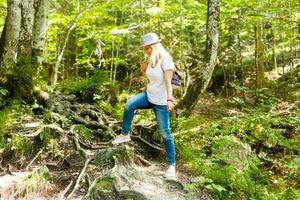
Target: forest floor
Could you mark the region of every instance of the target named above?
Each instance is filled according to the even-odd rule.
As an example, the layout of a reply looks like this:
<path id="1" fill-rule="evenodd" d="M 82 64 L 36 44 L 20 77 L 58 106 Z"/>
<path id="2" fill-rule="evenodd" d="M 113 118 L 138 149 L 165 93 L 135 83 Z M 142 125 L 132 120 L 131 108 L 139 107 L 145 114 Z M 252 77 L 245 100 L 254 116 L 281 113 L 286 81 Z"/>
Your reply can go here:
<path id="1" fill-rule="evenodd" d="M 51 96 L 47 101 L 45 108 L 40 106 L 33 111 L 19 116 L 8 130 L 12 133 L 16 133 L 27 139 L 25 143 L 22 139 L 16 140 L 16 150 L 5 152 L 1 164 L 0 188 L 1 200 L 12 199 L 118 199 L 180 200 L 199 199 L 210 200 L 215 198 L 207 189 L 186 190 L 186 186 L 193 183 L 196 178 L 191 175 L 184 164 L 179 161 L 177 167 L 177 180 L 167 180 L 162 177 L 166 169 L 162 144 L 152 139 L 150 135 L 154 133 L 155 124 L 148 127 L 137 126 L 133 127 L 133 141 L 126 144 L 112 146 L 110 142 L 120 131 L 120 122 L 107 115 L 102 111 L 91 105 L 77 102 L 75 96 L 59 94 Z M 28 148 L 29 156 L 19 152 L 23 148 Z"/>
<path id="2" fill-rule="evenodd" d="M 147 125 L 138 123 L 133 126 L 132 141 L 125 144 L 113 146 L 110 141 L 121 131 L 121 122 L 105 111 L 91 104 L 79 102 L 75 95 L 67 95 L 59 93 L 54 93 L 43 103 L 33 108 L 25 108 L 12 123 L 7 131 L 10 136 L 10 150 L 3 152 L 0 163 L 0 200 L 13 199 L 98 199 L 116 200 L 120 199 L 173 200 L 212 200 L 217 198 L 207 187 L 203 186 L 198 187 L 201 177 L 195 177 L 195 173 L 191 171 L 191 166 L 187 162 L 195 158 L 181 158 L 177 160 L 177 181 L 161 178 L 166 169 L 164 152 L 161 138 L 157 138 L 156 124 L 152 123 Z M 182 128 L 180 133 L 174 132 L 175 138 L 180 139 L 187 137 L 185 145 L 193 146 L 195 142 L 204 140 L 203 125 L 219 121 L 227 117 L 240 117 L 248 115 L 236 106 L 229 106 L 230 100 L 225 98 L 206 93 L 199 100 L 190 118 L 185 121 L 187 129 Z M 282 103 L 270 111 L 270 115 L 276 116 L 290 112 L 293 104 L 286 104 Z M 212 135 L 212 141 L 219 143 Z M 204 142 L 210 140 L 206 138 Z"/>

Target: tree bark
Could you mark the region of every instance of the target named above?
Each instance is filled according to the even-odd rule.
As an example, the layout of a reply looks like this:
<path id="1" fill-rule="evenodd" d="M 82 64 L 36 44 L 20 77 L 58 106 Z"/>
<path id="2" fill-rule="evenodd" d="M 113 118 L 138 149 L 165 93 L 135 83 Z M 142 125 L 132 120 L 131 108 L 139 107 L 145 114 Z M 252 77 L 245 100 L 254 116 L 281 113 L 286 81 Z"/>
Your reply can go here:
<path id="1" fill-rule="evenodd" d="M 265 84 L 263 83 L 265 82 L 264 79 L 264 53 L 263 34 L 263 23 L 262 18 L 257 19 L 257 23 L 255 29 L 255 33 L 256 39 L 255 52 L 256 70 L 256 85 L 257 89 L 259 89 L 263 88 Z"/>
<path id="2" fill-rule="evenodd" d="M 21 29 L 19 37 L 18 58 L 30 59 L 32 54 L 32 36 L 34 20 L 35 11 L 34 8 L 34 0 L 28 0 L 24 1 L 21 1 L 21 12 L 22 18 Z"/>
<path id="3" fill-rule="evenodd" d="M 37 48 L 42 51 L 44 42 L 40 43 L 38 37 L 41 28 L 46 26 L 45 21 L 40 19 L 43 18 L 47 18 L 48 14 L 48 8 L 43 6 L 48 4 L 48 0 L 29 0 L 25 1 L 17 0 L 8 0 L 8 10 L 4 29 L 2 33 L 1 40 L 3 46 L 0 52 L 1 61 L 0 68 L 5 73 L 1 73 L 2 77 L 2 81 L 11 92 L 22 97 L 26 100 L 30 100 L 32 96 L 34 81 L 37 76 L 35 63 L 33 59 L 35 54 L 34 52 Z M 42 37 L 42 40 L 45 40 L 45 32 Z M 42 14 L 42 17 L 38 16 Z"/>
<path id="4" fill-rule="evenodd" d="M 65 56 L 64 63 L 64 69 L 62 72 L 62 79 L 66 79 L 70 77 L 75 75 L 74 70 L 74 66 L 76 62 L 77 41 L 76 34 L 76 28 L 71 31 L 64 56 Z"/>
<path id="5" fill-rule="evenodd" d="M 211 79 L 213 72 L 218 60 L 217 55 L 218 55 L 219 33 L 219 0 L 208 0 L 207 13 L 207 37 L 206 42 L 205 61 L 206 63 L 192 84 L 188 88 L 186 94 L 176 107 L 177 114 L 183 114 L 187 116 L 191 114 L 191 112 L 197 103 L 199 99 L 201 94 L 206 90 L 209 83 Z"/>
<path id="6" fill-rule="evenodd" d="M 1 62 L 0 66 L 4 73 L 1 73 L 2 75 L 8 71 L 6 70 L 12 70 L 10 69 L 16 61 L 17 59 L 19 42 L 19 38 L 21 27 L 21 0 L 8 0 L 8 6 L 6 19 L 5 26 L 3 30 L 1 38 L 3 38 L 3 49 L 1 53 Z M 7 78 L 5 77 L 1 77 L 5 79 Z"/>
<path id="7" fill-rule="evenodd" d="M 35 21 L 33 29 L 33 40 L 32 53 L 33 59 L 36 63 L 36 67 L 38 67 L 42 65 L 43 57 L 43 50 L 46 39 L 46 35 L 48 28 L 48 16 L 49 4 L 48 0 L 40 0 L 37 2 L 35 2 L 36 11 L 35 16 Z"/>
<path id="8" fill-rule="evenodd" d="M 82 10 L 81 11 L 78 3 L 77 12 L 77 13 L 71 24 L 70 23 L 69 27 L 67 31 L 65 40 L 60 52 L 58 52 L 57 60 L 55 64 L 54 69 L 50 69 L 54 72 L 53 73 L 51 76 L 50 74 L 51 80 L 48 81 L 52 84 L 50 85 L 54 85 L 57 83 L 59 66 L 60 66 L 63 59 L 64 54 L 67 44 L 68 43 L 71 32 L 75 29 L 79 20 L 82 15 L 90 9 L 93 5 L 94 4 L 91 4 L 84 9 Z"/>
<path id="9" fill-rule="evenodd" d="M 277 69 L 277 62 L 276 47 L 276 41 L 275 34 L 273 30 L 273 28 L 271 28 L 272 42 L 272 50 L 273 64 L 274 68 Z"/>

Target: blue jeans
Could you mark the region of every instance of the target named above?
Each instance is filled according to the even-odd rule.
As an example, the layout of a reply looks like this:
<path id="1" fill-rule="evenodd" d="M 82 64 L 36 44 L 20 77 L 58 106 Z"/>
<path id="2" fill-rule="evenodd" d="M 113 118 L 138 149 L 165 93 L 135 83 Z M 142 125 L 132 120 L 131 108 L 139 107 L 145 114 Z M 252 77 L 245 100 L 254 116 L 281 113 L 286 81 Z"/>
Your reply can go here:
<path id="1" fill-rule="evenodd" d="M 168 166 L 173 165 L 175 165 L 175 148 L 174 141 L 171 134 L 170 129 L 169 117 L 169 113 L 167 110 L 167 106 L 165 105 L 156 105 L 149 102 L 147 98 L 147 94 L 146 92 L 142 92 L 131 98 L 126 103 L 123 115 L 122 132 L 124 134 L 130 134 L 131 126 L 132 121 L 134 116 L 134 111 L 137 109 L 148 109 L 152 108 L 155 114 L 158 126 L 163 139 L 164 144 L 166 152 L 166 157 Z"/>

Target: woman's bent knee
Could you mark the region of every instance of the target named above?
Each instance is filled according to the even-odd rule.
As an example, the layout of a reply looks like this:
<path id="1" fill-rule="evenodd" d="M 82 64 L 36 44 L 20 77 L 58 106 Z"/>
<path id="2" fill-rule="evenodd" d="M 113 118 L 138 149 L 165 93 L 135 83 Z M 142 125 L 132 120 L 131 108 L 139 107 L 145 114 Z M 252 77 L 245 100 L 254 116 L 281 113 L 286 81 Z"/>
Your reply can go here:
<path id="1" fill-rule="evenodd" d="M 128 100 L 125 105 L 125 110 L 134 110 L 134 105 L 132 101 Z"/>

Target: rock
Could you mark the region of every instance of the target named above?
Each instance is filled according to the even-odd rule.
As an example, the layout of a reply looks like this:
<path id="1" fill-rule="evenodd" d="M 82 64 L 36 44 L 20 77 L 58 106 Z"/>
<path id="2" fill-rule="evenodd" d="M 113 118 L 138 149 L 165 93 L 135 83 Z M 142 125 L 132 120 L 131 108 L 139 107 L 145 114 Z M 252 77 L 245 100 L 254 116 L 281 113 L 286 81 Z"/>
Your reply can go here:
<path id="1" fill-rule="evenodd" d="M 122 198 L 126 199 L 131 198 L 131 199 L 148 200 L 188 200 L 199 199 L 199 197 L 192 196 L 188 197 L 186 192 L 180 187 L 178 187 L 172 182 L 167 181 L 163 179 L 161 175 L 162 171 L 161 171 L 154 165 L 146 168 L 134 165 L 130 166 L 117 166 L 117 170 L 114 174 L 115 181 L 115 188 L 117 192 Z M 180 183 L 176 185 L 181 185 Z"/>
<path id="2" fill-rule="evenodd" d="M 213 156 L 220 159 L 226 163 L 232 165 L 237 170 L 241 172 L 244 168 L 244 162 L 247 158 L 247 156 L 251 153 L 251 149 L 250 145 L 243 143 L 240 141 L 234 136 L 221 136 L 223 137 L 219 137 L 214 141 L 213 148 L 213 152 L 212 156 Z"/>

